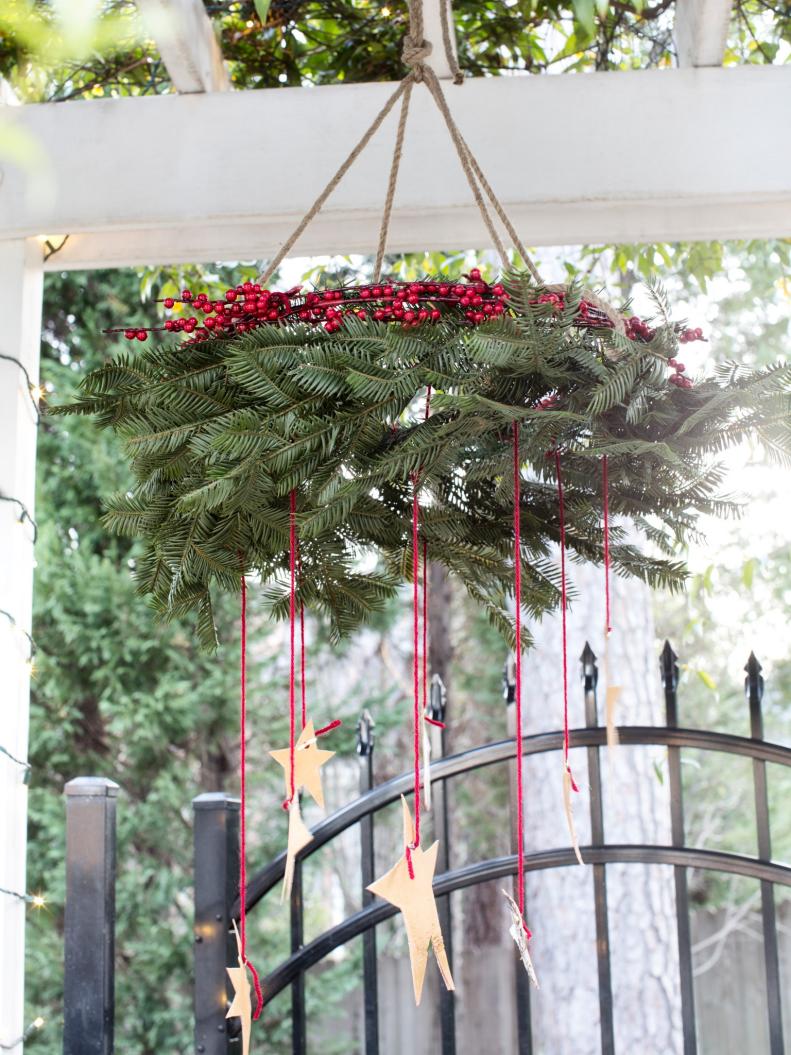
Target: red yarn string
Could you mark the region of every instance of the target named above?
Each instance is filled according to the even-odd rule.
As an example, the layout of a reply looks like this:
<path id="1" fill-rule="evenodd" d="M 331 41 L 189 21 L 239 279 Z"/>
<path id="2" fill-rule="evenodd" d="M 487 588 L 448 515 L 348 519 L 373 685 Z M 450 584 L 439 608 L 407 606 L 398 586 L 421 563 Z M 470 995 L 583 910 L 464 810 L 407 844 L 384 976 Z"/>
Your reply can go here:
<path id="1" fill-rule="evenodd" d="M 290 497 L 289 532 L 290 560 L 290 602 L 289 606 L 290 624 L 290 667 L 289 690 L 289 748 L 290 782 L 288 802 L 293 802 L 295 795 L 295 761 L 296 739 L 295 690 L 295 623 L 296 601 L 296 492 L 292 489 Z"/>
<path id="2" fill-rule="evenodd" d="M 521 623 L 521 543 L 520 498 L 521 467 L 519 449 L 519 423 L 513 422 L 513 472 L 514 506 L 513 518 L 514 536 L 515 646 L 515 681 L 517 781 L 517 830 L 518 906 L 523 918 L 525 910 L 524 850 L 524 803 L 522 761 L 523 749 L 521 676 L 522 672 Z"/>
<path id="3" fill-rule="evenodd" d="M 239 887 L 240 891 L 240 931 L 241 953 L 244 959 L 246 948 L 246 639 L 247 635 L 246 622 L 246 581 L 243 575 L 241 581 L 241 681 L 240 704 L 240 869 Z"/>
<path id="4" fill-rule="evenodd" d="M 607 636 L 612 632 L 611 619 L 610 574 L 611 563 L 610 558 L 609 504 L 608 458 L 606 454 L 602 458 L 602 487 L 603 509 L 603 533 L 605 585 L 606 632 Z"/>
<path id="5" fill-rule="evenodd" d="M 264 1003 L 263 991 L 258 973 L 251 961 L 245 959 L 245 963 L 251 974 L 256 998 L 256 1006 L 253 1015 L 253 1020 L 258 1020 L 262 1012 Z"/>
<path id="6" fill-rule="evenodd" d="M 405 854 L 409 878 L 414 881 L 415 876 L 413 864 L 412 859 L 411 849 L 409 845 L 405 849 Z"/>
<path id="7" fill-rule="evenodd" d="M 240 849 L 239 876 L 240 916 L 239 931 L 241 959 L 251 972 L 256 996 L 256 1006 L 253 1016 L 256 1020 L 260 1017 L 263 1006 L 263 994 L 258 974 L 246 953 L 246 663 L 247 641 L 247 592 L 245 576 L 241 575 L 241 649 L 240 672 Z"/>
<path id="8" fill-rule="evenodd" d="M 559 450 L 555 448 L 554 453 L 558 492 L 561 571 L 561 606 L 562 640 L 563 698 L 563 750 L 564 766 L 569 775 L 571 787 L 575 792 L 579 790 L 571 772 L 569 761 L 569 715 L 568 692 L 567 635 L 567 612 L 566 547 L 565 512 L 565 506 L 561 467 L 561 458 Z"/>
<path id="9" fill-rule="evenodd" d="M 421 665 L 419 648 L 420 642 L 420 574 L 419 535 L 419 471 L 411 474 L 413 492 L 412 507 L 413 635 L 413 748 L 415 827 L 414 842 L 406 847 L 406 858 L 410 878 L 415 878 L 411 860 L 411 850 L 420 846 L 420 699 Z M 427 596 L 426 565 L 427 548 L 425 540 L 422 547 L 423 553 L 422 601 L 423 623 L 422 643 L 423 647 L 422 668 L 423 708 L 427 703 L 427 661 L 426 657 L 427 635 Z M 427 386 L 424 420 L 429 418 L 432 386 Z"/>
<path id="10" fill-rule="evenodd" d="M 301 723 L 303 730 L 307 722 L 306 693 L 305 664 L 305 636 L 304 613 L 304 604 L 300 601 L 300 610 L 299 614 L 300 626 L 300 674 L 301 696 Z"/>
<path id="11" fill-rule="evenodd" d="M 422 548 L 422 662 L 422 706 L 424 717 L 428 708 L 427 647 L 428 607 L 427 564 L 427 543 L 423 539 Z"/>
<path id="12" fill-rule="evenodd" d="M 314 736 L 318 738 L 328 733 L 338 727 L 342 725 L 342 720 L 338 719 L 335 719 L 325 726 L 315 731 Z"/>
<path id="13" fill-rule="evenodd" d="M 427 652 L 428 602 L 427 567 L 427 543 L 424 538 L 422 545 L 422 557 L 423 561 L 422 578 L 422 614 L 423 622 L 422 645 L 423 652 L 422 659 L 422 669 L 423 713 L 425 714 L 428 704 Z M 432 387 L 427 385 L 424 421 L 429 419 L 431 405 Z"/>
<path id="14" fill-rule="evenodd" d="M 441 729 L 445 729 L 445 723 L 441 721 L 432 718 L 424 714 L 424 720 L 431 725 L 437 727 Z"/>
<path id="15" fill-rule="evenodd" d="M 420 844 L 420 763 L 419 740 L 420 704 L 419 679 L 419 505 L 418 473 L 413 473 L 412 478 L 413 489 L 412 512 L 413 601 L 413 758 L 414 780 L 415 830 L 414 842 L 410 845 L 416 849 Z M 414 878 L 409 854 L 410 846 L 407 845 L 407 861 L 410 874 L 410 878 Z"/>

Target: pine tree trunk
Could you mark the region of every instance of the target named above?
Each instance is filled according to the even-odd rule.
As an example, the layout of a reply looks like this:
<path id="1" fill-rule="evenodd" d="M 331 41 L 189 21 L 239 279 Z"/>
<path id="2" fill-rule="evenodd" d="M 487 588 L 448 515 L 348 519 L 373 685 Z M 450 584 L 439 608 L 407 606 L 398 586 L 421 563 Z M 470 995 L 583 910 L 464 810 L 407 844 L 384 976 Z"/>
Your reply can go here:
<path id="1" fill-rule="evenodd" d="M 615 865 L 606 868 L 616 1051 L 648 1055 L 673 1055 L 681 1052 L 675 913 L 671 870 L 655 866 Z M 600 1051 L 599 1003 L 592 867 L 575 867 L 527 874 L 527 914 L 534 936 L 531 948 L 542 989 L 530 1000 L 536 1051 L 544 1055 L 597 1055 Z M 603 788 L 605 842 L 669 843 L 669 800 L 664 753 L 651 748 L 618 746 L 612 753 L 600 751 Z M 624 687 L 615 721 L 619 724 L 662 724 L 656 645 L 649 592 L 642 584 L 613 579 L 613 631 L 609 647 L 611 681 Z M 602 570 L 588 565 L 572 569 L 577 595 L 569 615 L 569 692 L 571 728 L 585 725 L 579 658 L 587 639 L 599 658 L 599 723 L 604 724 L 604 611 Z M 561 623 L 559 614 L 531 627 L 536 644 L 524 662 L 523 693 L 525 736 L 562 726 L 562 672 Z M 562 803 L 562 764 L 558 752 L 525 760 L 526 852 L 570 845 Z M 590 794 L 585 750 L 572 751 L 571 767 L 582 793 L 573 795 L 576 827 L 581 847 L 590 843 Z"/>

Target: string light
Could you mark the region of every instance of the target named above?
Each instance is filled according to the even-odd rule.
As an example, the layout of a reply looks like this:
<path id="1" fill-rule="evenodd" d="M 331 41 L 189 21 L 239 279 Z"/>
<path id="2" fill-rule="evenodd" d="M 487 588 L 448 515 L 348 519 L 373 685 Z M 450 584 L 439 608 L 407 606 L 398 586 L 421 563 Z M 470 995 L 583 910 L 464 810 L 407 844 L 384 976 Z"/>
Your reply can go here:
<path id="1" fill-rule="evenodd" d="M 44 389 L 37 383 L 32 380 L 27 369 L 19 358 L 0 352 L 0 360 L 6 361 L 15 364 L 22 372 L 26 381 L 28 394 L 30 398 L 34 411 L 37 425 L 40 424 L 40 420 L 39 403 L 44 394 Z"/>
<path id="2" fill-rule="evenodd" d="M 36 1033 L 43 1029 L 45 1024 L 45 1020 L 42 1016 L 38 1016 L 31 1022 L 20 1037 L 15 1041 L 10 1044 L 6 1044 L 0 1043 L 0 1050 L 10 1051 L 14 1050 L 31 1039 Z"/>
<path id="3" fill-rule="evenodd" d="M 38 894 L 33 894 L 21 893 L 6 888 L 0 887 L 0 893 L 31 905 L 39 910 L 47 906 L 47 901 L 44 895 Z"/>
<path id="4" fill-rule="evenodd" d="M 25 637 L 29 646 L 29 654 L 25 662 L 32 671 L 36 653 L 36 644 L 30 633 L 25 628 L 21 627 L 11 613 L 4 609 L 0 608 L 0 614 L 6 618 L 13 629 L 21 635 Z"/>
<path id="5" fill-rule="evenodd" d="M 24 770 L 23 783 L 27 784 L 29 780 L 31 769 L 30 764 L 19 759 L 0 743 L 0 753 L 6 757 L 12 762 Z"/>
<path id="6" fill-rule="evenodd" d="M 15 497 L 5 495 L 0 493 L 0 501 L 14 504 L 18 506 L 20 511 L 18 518 L 18 522 L 23 526 L 26 522 L 30 524 L 33 530 L 33 543 L 36 544 L 38 537 L 38 526 L 25 505 L 21 500 Z"/>

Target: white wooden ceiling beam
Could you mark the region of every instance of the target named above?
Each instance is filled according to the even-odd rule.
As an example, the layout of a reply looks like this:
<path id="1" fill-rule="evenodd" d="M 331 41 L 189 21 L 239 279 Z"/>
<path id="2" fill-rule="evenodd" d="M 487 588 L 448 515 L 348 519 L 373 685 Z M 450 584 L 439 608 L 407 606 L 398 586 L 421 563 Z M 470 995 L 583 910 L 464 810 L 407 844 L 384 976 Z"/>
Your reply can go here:
<path id="1" fill-rule="evenodd" d="M 614 72 L 570 76 L 479 78 L 447 93 L 461 127 L 528 245 L 607 241 L 641 242 L 791 236 L 791 137 L 777 134 L 787 121 L 787 100 L 791 95 L 791 67 L 755 65 L 723 69 Z M 45 146 L 58 187 L 52 200 L 31 196 L 25 174 L 8 165 L 0 183 L 0 239 L 70 234 L 68 242 L 47 264 L 48 269 L 264 258 L 274 253 L 393 88 L 379 83 L 197 95 L 124 98 L 9 108 L 9 114 Z M 418 86 L 413 101 L 389 243 L 394 250 L 484 248 L 490 243 L 429 93 Z M 396 120 L 393 113 L 295 248 L 295 253 L 370 252 L 375 248 Z M 637 112 L 644 117 L 644 127 L 627 135 Z"/>
<path id="2" fill-rule="evenodd" d="M 733 0 L 676 0 L 674 32 L 679 67 L 717 67 L 722 65 L 732 13 Z"/>
<path id="3" fill-rule="evenodd" d="M 230 85 L 221 50 L 210 19 L 201 0 L 137 0 L 137 5 L 144 22 L 154 41 L 176 91 L 182 93 L 218 92 L 228 90 Z"/>

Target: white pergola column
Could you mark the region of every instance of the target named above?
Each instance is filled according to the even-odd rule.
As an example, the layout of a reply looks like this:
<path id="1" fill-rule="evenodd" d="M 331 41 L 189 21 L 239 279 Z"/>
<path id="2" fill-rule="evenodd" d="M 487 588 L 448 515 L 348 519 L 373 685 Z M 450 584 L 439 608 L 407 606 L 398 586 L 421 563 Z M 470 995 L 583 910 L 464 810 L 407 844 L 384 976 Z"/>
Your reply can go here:
<path id="1" fill-rule="evenodd" d="M 0 500 L 0 608 L 10 613 L 18 626 L 13 627 L 5 615 L 0 615 L 0 744 L 19 760 L 27 760 L 30 684 L 29 643 L 23 632 L 31 629 L 34 556 L 32 524 L 19 522 L 20 505 Z M 34 384 L 38 379 L 43 283 L 42 246 L 36 239 L 0 241 L 0 353 L 20 359 Z M 0 358 L 0 494 L 18 499 L 34 517 L 36 418 L 24 372 L 15 364 Z M 27 904 L 3 893 L 0 897 L 0 1044 L 9 1045 L 20 1037 L 25 1025 L 23 1021 L 25 928 Z M 24 770 L 0 752 L 0 887 L 22 894 L 26 893 L 26 854 L 27 790 Z M 22 1052 L 22 1044 L 10 1048 L 14 1052 Z"/>

